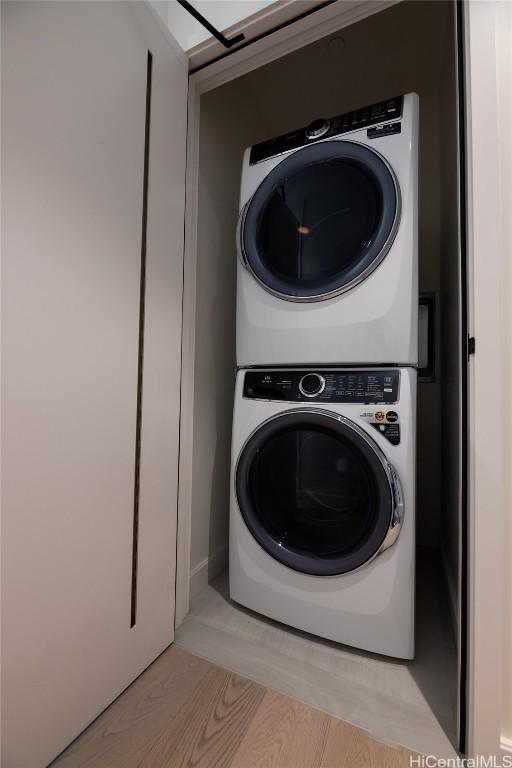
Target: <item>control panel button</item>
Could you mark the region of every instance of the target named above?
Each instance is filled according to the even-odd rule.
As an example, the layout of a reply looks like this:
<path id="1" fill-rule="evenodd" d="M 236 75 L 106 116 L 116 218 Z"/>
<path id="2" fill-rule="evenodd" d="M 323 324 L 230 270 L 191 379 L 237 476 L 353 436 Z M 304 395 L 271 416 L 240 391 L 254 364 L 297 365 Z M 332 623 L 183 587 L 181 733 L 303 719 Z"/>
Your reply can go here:
<path id="1" fill-rule="evenodd" d="M 302 377 L 299 383 L 299 392 L 306 397 L 313 397 L 322 393 L 325 387 L 325 380 L 323 376 L 315 373 L 309 373 Z"/>
<path id="2" fill-rule="evenodd" d="M 306 135 L 308 139 L 314 139 L 319 138 L 324 135 L 329 131 L 330 125 L 330 121 L 322 118 L 313 121 L 306 129 Z"/>
<path id="3" fill-rule="evenodd" d="M 390 410 L 392 411 L 388 411 L 386 415 L 387 421 L 393 423 L 398 421 L 398 413 L 395 411 Z"/>

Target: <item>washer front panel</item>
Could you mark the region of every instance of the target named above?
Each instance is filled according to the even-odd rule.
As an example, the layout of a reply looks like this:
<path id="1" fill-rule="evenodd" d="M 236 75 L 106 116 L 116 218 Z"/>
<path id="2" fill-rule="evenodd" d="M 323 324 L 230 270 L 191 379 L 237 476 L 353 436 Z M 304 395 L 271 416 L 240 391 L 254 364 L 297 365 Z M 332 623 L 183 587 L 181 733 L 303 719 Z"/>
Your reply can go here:
<path id="1" fill-rule="evenodd" d="M 389 164 L 376 152 L 365 145 L 350 141 L 335 140 L 320 143 L 298 150 L 284 159 L 270 172 L 257 189 L 242 213 L 240 232 L 242 257 L 256 279 L 270 292 L 283 298 L 298 301 L 311 301 L 329 298 L 355 286 L 376 268 L 391 246 L 398 226 L 400 203 L 398 184 Z"/>
<path id="2" fill-rule="evenodd" d="M 319 410 L 286 411 L 261 425 L 245 443 L 237 463 L 235 481 L 237 501 L 242 516 L 251 534 L 265 551 L 281 563 L 302 573 L 325 576 L 337 575 L 354 571 L 371 560 L 381 549 L 393 524 L 394 497 L 389 468 L 379 449 L 350 422 Z"/>

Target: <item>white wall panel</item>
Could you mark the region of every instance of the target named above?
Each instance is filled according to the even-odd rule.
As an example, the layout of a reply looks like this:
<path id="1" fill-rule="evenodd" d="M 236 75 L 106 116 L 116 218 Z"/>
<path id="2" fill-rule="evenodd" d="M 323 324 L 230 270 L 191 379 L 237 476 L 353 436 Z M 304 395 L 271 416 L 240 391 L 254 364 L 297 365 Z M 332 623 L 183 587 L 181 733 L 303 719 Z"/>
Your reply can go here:
<path id="1" fill-rule="evenodd" d="M 169 46 L 145 5 L 121 2 L 2 2 L 2 563 L 3 764 L 8 768 L 44 767 L 64 747 L 171 642 L 173 634 L 174 576 L 177 475 L 186 102 L 186 63 L 179 49 Z M 142 437 L 138 604 L 137 625 L 130 627 L 143 181 L 148 47 L 153 51 L 153 83 L 147 248 L 146 335 Z"/>

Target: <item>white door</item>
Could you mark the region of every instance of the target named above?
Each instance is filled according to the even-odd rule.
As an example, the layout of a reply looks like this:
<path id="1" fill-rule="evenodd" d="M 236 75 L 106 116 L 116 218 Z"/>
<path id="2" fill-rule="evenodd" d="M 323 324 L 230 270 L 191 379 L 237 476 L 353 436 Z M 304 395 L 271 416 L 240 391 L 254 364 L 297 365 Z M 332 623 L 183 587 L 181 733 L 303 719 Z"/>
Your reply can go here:
<path id="1" fill-rule="evenodd" d="M 512 747 L 512 681 L 511 564 L 512 434 L 511 384 L 512 376 L 512 277 L 511 264 L 512 242 L 512 160 L 511 149 L 512 123 L 511 105 L 512 81 L 512 15 L 509 3 L 475 1 L 463 4 L 466 105 L 467 242 L 468 258 L 468 333 L 475 338 L 475 351 L 468 364 L 468 613 L 467 704 L 468 756 L 487 755 L 510 758 Z"/>
<path id="2" fill-rule="evenodd" d="M 3 636 L 2 641 L 2 743 L 4 768 L 43 768 L 173 640 L 186 119 L 187 62 L 143 3 L 120 2 L 43 2 L 2 2 L 2 563 Z"/>

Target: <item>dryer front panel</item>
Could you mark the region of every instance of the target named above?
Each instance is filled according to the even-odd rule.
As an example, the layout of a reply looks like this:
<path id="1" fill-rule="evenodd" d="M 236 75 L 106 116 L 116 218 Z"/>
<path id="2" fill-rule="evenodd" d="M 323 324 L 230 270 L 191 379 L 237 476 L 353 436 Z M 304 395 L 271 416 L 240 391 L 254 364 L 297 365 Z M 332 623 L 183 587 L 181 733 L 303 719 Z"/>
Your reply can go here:
<path id="1" fill-rule="evenodd" d="M 240 230 L 240 247 L 242 259 L 257 281 L 270 292 L 284 299 L 296 301 L 314 301 L 332 297 L 352 288 L 366 278 L 384 258 L 394 239 L 400 216 L 400 195 L 397 180 L 389 164 L 374 150 L 357 142 L 338 140 L 309 146 L 288 156 L 271 171 L 260 185 L 242 212 Z"/>
<path id="2" fill-rule="evenodd" d="M 263 549 L 281 563 L 300 572 L 320 576 L 330 576 L 351 572 L 367 563 L 387 545 L 390 529 L 399 527 L 396 506 L 399 500 L 393 472 L 379 448 L 362 430 L 348 420 L 318 409 L 285 411 L 261 425 L 245 443 L 238 460 L 235 481 L 237 501 L 242 516 L 250 532 Z"/>
<path id="3" fill-rule="evenodd" d="M 330 131 L 309 144 L 308 128 L 274 140 L 245 151 L 242 170 L 238 234 L 236 349 L 238 366 L 344 365 L 357 366 L 418 365 L 418 97 L 413 93 L 403 97 L 401 115 L 395 109 L 396 104 L 377 105 L 360 113 L 330 120 Z M 369 119 L 382 119 L 382 126 L 366 125 Z"/>

